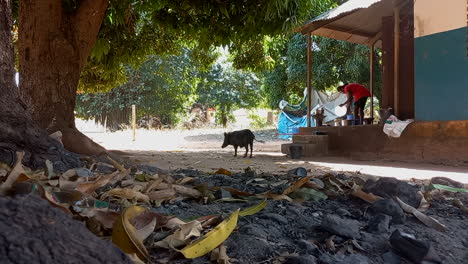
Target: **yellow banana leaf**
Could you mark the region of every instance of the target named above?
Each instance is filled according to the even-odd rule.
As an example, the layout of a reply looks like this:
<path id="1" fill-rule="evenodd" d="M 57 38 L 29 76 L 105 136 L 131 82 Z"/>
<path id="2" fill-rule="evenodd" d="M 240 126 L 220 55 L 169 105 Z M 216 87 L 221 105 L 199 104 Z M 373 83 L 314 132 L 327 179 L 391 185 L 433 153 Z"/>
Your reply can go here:
<path id="1" fill-rule="evenodd" d="M 203 237 L 191 244 L 183 248 L 181 252 L 185 257 L 190 259 L 200 257 L 210 252 L 217 247 L 226 240 L 235 228 L 236 227 L 240 209 L 238 209 L 212 230 Z"/>
<path id="2" fill-rule="evenodd" d="M 265 200 L 263 201 L 257 205 L 247 208 L 239 212 L 239 216 L 245 217 L 244 216 L 252 215 L 260 211 L 267 206 L 267 201 Z"/>
<path id="3" fill-rule="evenodd" d="M 146 211 L 146 209 L 142 207 L 138 206 L 132 206 L 125 209 L 115 223 L 113 227 L 112 236 L 112 242 L 116 245 L 123 251 L 128 254 L 136 253 L 139 258 L 148 260 L 150 259 L 149 254 L 146 249 L 141 238 L 138 235 L 136 228 L 130 223 L 130 219 L 132 219 L 137 216 Z"/>

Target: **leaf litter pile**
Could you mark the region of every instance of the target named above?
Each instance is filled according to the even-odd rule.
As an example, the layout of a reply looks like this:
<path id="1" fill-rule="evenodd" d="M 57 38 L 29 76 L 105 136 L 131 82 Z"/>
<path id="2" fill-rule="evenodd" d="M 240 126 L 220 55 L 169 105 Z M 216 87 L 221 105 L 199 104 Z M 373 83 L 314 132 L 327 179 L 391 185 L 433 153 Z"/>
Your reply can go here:
<path id="1" fill-rule="evenodd" d="M 51 211 L 66 217 L 70 221 L 80 220 L 92 234 L 89 243 L 73 236 L 85 236 L 88 232 L 74 232 L 72 224 L 58 238 L 48 238 L 58 245 L 68 235 L 80 251 L 78 244 L 104 243 L 94 249 L 110 256 L 106 262 L 123 263 L 327 263 L 464 263 L 468 257 L 468 186 L 446 178 L 434 178 L 429 181 L 399 181 L 393 178 L 377 178 L 356 173 L 312 175 L 301 167 L 284 174 L 258 173 L 250 167 L 241 172 L 233 172 L 223 169 L 207 173 L 189 169 L 181 169 L 170 172 L 146 165 L 124 166 L 107 156 L 106 163 L 88 159 L 86 167 L 73 169 L 62 173 L 55 172 L 52 164 L 47 163 L 47 170 L 31 171 L 20 163 L 23 153 L 18 153 L 15 166 L 0 165 L 0 184 L 1 202 L 6 204 L 27 199 L 40 200 L 43 205 L 48 203 Z M 72 252 L 54 263 L 82 262 L 86 260 L 74 260 Z M 12 210 L 5 215 L 13 215 L 23 210 L 33 210 L 33 201 L 27 207 Z M 30 225 L 27 218 L 16 217 L 16 225 Z M 87 251 L 79 254 L 95 260 L 99 258 Z M 41 216 L 51 224 L 56 224 L 52 216 Z M 24 235 L 34 237 L 34 231 Z M 42 241 L 46 247 L 51 243 Z M 101 261 L 85 263 L 104 263 Z"/>

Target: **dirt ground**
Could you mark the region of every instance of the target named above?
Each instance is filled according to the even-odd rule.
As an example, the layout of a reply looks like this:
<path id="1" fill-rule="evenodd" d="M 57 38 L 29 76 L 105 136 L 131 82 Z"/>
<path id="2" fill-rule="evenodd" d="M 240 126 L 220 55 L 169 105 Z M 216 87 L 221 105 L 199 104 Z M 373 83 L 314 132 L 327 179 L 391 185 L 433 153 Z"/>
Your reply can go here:
<path id="1" fill-rule="evenodd" d="M 129 132 L 107 133 L 95 133 L 93 138 L 128 161 L 122 163 L 130 169 L 120 180 L 95 190 L 94 198 L 108 204 L 108 210 L 117 210 L 136 202 L 161 216 L 174 216 L 185 222 L 212 216 L 220 221 L 239 209 L 257 208 L 260 202 L 265 208 L 240 217 L 233 232 L 223 243 L 232 264 L 266 263 L 279 264 L 378 264 L 399 263 L 454 264 L 465 263 L 468 256 L 468 214 L 462 204 L 468 204 L 468 192 L 456 193 L 438 190 L 426 180 L 435 177 L 445 177 L 468 183 L 467 167 L 449 167 L 427 164 L 399 163 L 388 161 L 360 161 L 334 157 L 293 160 L 279 153 L 280 145 L 286 141 L 277 139 L 274 130 L 254 132 L 258 139 L 267 143 L 254 143 L 254 158 L 233 157 L 232 147 L 221 149 L 223 130 L 196 130 L 192 131 L 138 131 L 137 140 L 132 142 Z M 12 198 L 0 198 L 0 207 L 8 208 L 7 213 L 0 221 L 0 240 L 0 257 L 1 263 L 24 263 L 23 259 L 34 260 L 29 263 L 82 263 L 89 255 L 100 263 L 128 263 L 128 259 L 108 243 L 95 237 L 80 224 L 57 210 L 49 211 L 46 203 L 16 196 Z M 169 237 L 177 229 L 157 227 L 144 242 L 153 263 L 210 263 L 210 254 L 187 260 L 177 250 L 161 248 L 157 243 Z M 131 197 L 111 199 L 105 194 L 121 188 L 142 190 L 156 183 L 163 190 L 151 192 L 156 198 L 146 202 Z M 86 223 L 98 236 L 109 237 L 112 232 L 96 219 L 74 214 L 75 218 Z M 87 177 L 94 177 L 93 183 L 99 183 L 102 175 L 113 175 L 114 167 L 101 165 L 84 168 Z M 403 211 L 401 201 L 425 213 L 423 220 Z M 177 193 L 165 200 L 158 200 L 162 192 L 172 189 L 180 183 Z M 356 188 L 379 196 L 372 200 L 355 195 Z M 468 186 L 439 178 L 439 183 L 460 188 Z M 75 213 L 90 205 L 79 201 L 72 208 Z M 57 254 L 64 252 L 67 257 L 57 261 Z M 137 175 L 152 175 L 149 179 L 137 179 Z M 221 167 L 233 172 L 214 172 Z M 429 203 L 422 203 L 421 192 Z M 20 194 L 22 189 L 18 187 L 14 193 Z M 23 249 L 27 254 L 20 258 Z M 28 214 L 33 220 L 26 221 Z M 298 168 L 295 173 L 288 170 Z M 168 170 L 160 175 L 161 169 Z M 107 256 L 114 257 L 100 261 Z"/>
<path id="2" fill-rule="evenodd" d="M 290 141 L 278 139 L 275 130 L 254 131 L 258 140 L 266 141 L 264 143 L 254 142 L 254 158 L 242 158 L 244 150 L 239 150 L 238 157 L 233 157 L 234 151 L 231 145 L 221 150 L 224 129 L 216 129 L 212 130 L 166 131 L 157 131 L 141 130 L 137 131 L 136 141 L 131 141 L 131 131 L 104 134 L 97 133 L 88 135 L 108 149 L 116 150 L 115 152 L 135 163 L 146 164 L 170 170 L 181 168 L 191 168 L 206 172 L 212 172 L 220 168 L 224 168 L 236 172 L 243 171 L 247 166 L 261 172 L 282 173 L 296 167 L 301 166 L 312 172 L 322 173 L 327 171 L 344 172 L 356 172 L 376 176 L 393 177 L 404 180 L 413 179 L 429 179 L 433 177 L 446 177 L 468 184 L 468 166 L 449 166 L 421 163 L 412 163 L 376 160 L 353 160 L 341 157 L 325 157 L 303 158 L 296 160 L 291 159 L 280 152 L 280 145 Z"/>

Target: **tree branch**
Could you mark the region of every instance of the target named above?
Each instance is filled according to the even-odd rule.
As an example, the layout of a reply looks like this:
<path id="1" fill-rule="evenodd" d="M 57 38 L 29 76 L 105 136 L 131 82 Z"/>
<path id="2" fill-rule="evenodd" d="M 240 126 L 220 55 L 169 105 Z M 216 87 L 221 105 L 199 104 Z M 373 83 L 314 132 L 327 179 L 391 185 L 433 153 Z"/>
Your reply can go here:
<path id="1" fill-rule="evenodd" d="M 74 29 L 78 47 L 80 51 L 80 69 L 83 68 L 90 53 L 97 39 L 98 34 L 104 17 L 109 3 L 108 0 L 83 0 L 79 2 L 79 7 L 73 18 L 74 24 Z"/>

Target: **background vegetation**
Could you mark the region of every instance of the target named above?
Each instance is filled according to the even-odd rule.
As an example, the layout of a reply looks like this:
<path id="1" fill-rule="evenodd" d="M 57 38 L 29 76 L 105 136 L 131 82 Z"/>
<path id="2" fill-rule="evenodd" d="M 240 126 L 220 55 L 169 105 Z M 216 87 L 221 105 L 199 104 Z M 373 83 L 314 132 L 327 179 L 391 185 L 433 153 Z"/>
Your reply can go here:
<path id="1" fill-rule="evenodd" d="M 158 117 L 163 124 L 174 125 L 180 122 L 193 103 L 216 108 L 217 121 L 224 126 L 236 118 L 231 114 L 235 110 L 241 108 L 251 109 L 257 107 L 265 107 L 276 110 L 280 100 L 284 99 L 296 104 L 302 97 L 306 82 L 306 37 L 298 33 L 285 31 L 281 33 L 261 36 L 253 40 L 238 36 L 228 42 L 223 38 L 213 40 L 225 49 L 214 49 L 202 41 L 195 42 L 164 42 L 158 37 L 158 45 L 164 43 L 172 47 L 168 54 L 158 50 L 145 51 L 145 53 L 159 53 L 164 55 L 145 55 L 145 60 L 140 66 L 128 58 L 122 62 L 122 56 L 113 56 L 115 50 L 109 45 L 110 39 L 106 40 L 106 33 L 102 31 L 91 57 L 91 62 L 83 73 L 80 85 L 82 91 L 77 97 L 77 116 L 88 119 L 93 118 L 116 130 L 121 124 L 128 124 L 131 104 L 138 105 L 138 118 Z M 314 89 L 332 92 L 340 82 L 357 82 L 369 86 L 369 47 L 315 36 L 313 40 L 313 61 L 312 84 Z M 303 14 L 304 21 L 338 5 L 342 1 L 332 0 L 316 0 L 311 2 L 312 14 Z M 375 95 L 380 100 L 381 90 L 380 51 L 376 58 Z M 109 16 L 104 23 L 124 23 L 117 21 L 110 21 Z M 104 63 L 108 66 L 100 68 L 99 63 Z M 113 63 L 116 67 L 107 67 Z M 139 45 L 135 38 L 135 46 Z M 164 22 L 159 18 L 158 23 Z M 158 49 L 157 45 L 151 49 Z M 196 32 L 205 34 L 209 32 Z M 114 58 L 120 58 L 113 62 Z"/>

